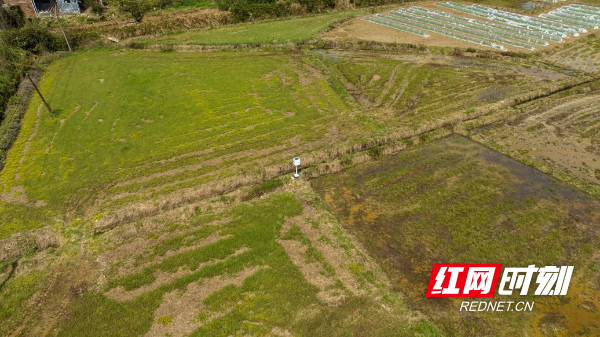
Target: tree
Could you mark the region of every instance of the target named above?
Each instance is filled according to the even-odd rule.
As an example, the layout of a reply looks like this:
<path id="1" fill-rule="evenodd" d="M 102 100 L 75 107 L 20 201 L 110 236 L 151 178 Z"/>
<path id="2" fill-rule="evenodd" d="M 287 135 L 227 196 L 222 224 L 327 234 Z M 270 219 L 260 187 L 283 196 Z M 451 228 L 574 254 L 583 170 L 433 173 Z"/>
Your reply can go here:
<path id="1" fill-rule="evenodd" d="M 115 2 L 117 6 L 122 12 L 129 13 L 136 22 L 139 23 L 141 22 L 145 14 L 152 9 L 155 5 L 155 1 L 151 0 L 116 0 Z"/>

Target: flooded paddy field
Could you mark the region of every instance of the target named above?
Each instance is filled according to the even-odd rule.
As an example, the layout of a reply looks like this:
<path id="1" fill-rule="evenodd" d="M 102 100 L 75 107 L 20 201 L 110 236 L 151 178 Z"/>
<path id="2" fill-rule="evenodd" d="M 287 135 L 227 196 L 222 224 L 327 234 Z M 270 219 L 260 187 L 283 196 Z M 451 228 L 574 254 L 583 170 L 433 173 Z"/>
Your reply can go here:
<path id="1" fill-rule="evenodd" d="M 377 261 L 389 276 L 395 289 L 403 294 L 411 307 L 428 315 L 440 330 L 450 335 L 464 334 L 507 335 L 522 334 L 525 329 L 531 335 L 599 334 L 600 330 L 597 317 L 600 306 L 600 257 L 597 253 L 600 243 L 600 200 L 566 185 L 543 173 L 463 137 L 451 136 L 407 151 L 348 169 L 337 174 L 323 176 L 311 182 L 331 211 Z M 461 298 L 424 298 L 433 263 L 500 263 L 507 267 L 516 267 L 556 265 L 575 265 L 574 274 L 567 296 L 534 296 L 532 290 L 528 296 L 497 296 L 492 300 L 519 301 L 535 301 L 532 313 L 514 312 L 459 312 Z"/>

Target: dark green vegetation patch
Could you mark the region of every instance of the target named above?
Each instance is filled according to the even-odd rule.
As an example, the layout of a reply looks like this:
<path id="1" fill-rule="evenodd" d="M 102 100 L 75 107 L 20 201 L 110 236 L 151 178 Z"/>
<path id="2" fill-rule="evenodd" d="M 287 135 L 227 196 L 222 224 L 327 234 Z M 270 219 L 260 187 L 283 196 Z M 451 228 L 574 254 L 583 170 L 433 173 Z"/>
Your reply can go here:
<path id="1" fill-rule="evenodd" d="M 547 175 L 461 137 L 450 137 L 401 154 L 382 158 L 378 161 L 346 170 L 339 174 L 321 177 L 313 183 L 333 212 L 368 249 L 393 279 L 394 287 L 404 293 L 411 304 L 425 309 L 442 330 L 452 335 L 474 334 L 519 333 L 525 328 L 545 329 L 542 316 L 552 314 L 564 315 L 565 330 L 574 332 L 584 326 L 597 332 L 592 312 L 574 307 L 588 296 L 598 297 L 597 276 L 593 251 L 599 248 L 600 201 L 564 185 Z M 470 319 L 458 318 L 459 300 L 444 298 L 426 300 L 424 296 L 433 263 L 500 263 L 507 266 L 575 265 L 575 276 L 565 303 L 571 301 L 572 306 L 561 305 L 557 298 L 508 297 L 504 300 L 530 300 L 536 303 L 534 314 L 514 313 L 470 315 Z"/>

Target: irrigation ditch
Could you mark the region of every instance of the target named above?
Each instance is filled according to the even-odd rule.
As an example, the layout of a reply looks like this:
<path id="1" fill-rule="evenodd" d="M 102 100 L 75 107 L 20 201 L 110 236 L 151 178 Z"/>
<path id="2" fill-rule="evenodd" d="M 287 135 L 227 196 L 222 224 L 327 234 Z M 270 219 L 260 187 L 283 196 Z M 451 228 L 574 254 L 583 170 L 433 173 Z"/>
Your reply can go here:
<path id="1" fill-rule="evenodd" d="M 24 77 L 20 83 L 16 93 L 11 98 L 4 112 L 4 118 L 0 124 L 0 171 L 2 171 L 8 153 L 19 133 L 22 119 L 26 111 L 32 94 L 35 89 L 28 79 Z M 32 80 L 37 82 L 41 76 L 39 72 L 32 72 L 31 74 Z"/>

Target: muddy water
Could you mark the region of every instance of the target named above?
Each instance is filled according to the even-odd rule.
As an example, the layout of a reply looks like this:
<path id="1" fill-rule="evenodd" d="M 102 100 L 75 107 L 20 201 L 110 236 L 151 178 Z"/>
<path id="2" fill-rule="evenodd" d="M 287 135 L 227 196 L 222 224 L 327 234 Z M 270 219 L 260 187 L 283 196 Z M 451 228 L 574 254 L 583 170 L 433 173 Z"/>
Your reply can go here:
<path id="1" fill-rule="evenodd" d="M 599 253 L 600 201 L 562 184 L 549 176 L 462 137 L 453 136 L 426 144 L 421 147 L 314 180 L 312 184 L 335 215 L 361 242 L 387 273 L 397 290 L 402 293 L 412 307 L 427 314 L 441 330 L 450 335 L 512 335 L 516 334 L 545 335 L 584 333 L 600 336 L 600 290 Z M 506 266 L 547 265 L 575 265 L 575 274 L 567 296 L 494 297 L 496 301 L 535 301 L 534 311 L 530 313 L 503 312 L 467 313 L 459 311 L 461 299 L 438 298 L 427 300 L 424 296 L 433 263 L 501 263 Z"/>
<path id="2" fill-rule="evenodd" d="M 570 296 L 565 299 L 559 299 L 555 301 L 550 301 L 542 302 L 532 320 L 530 331 L 532 335 L 539 336 L 549 335 L 553 334 L 565 336 L 576 334 L 581 335 L 598 335 L 598 330 L 594 326 L 600 325 L 600 291 L 593 289 L 583 281 L 578 279 L 572 281 L 569 291 Z"/>

